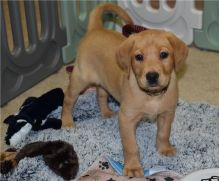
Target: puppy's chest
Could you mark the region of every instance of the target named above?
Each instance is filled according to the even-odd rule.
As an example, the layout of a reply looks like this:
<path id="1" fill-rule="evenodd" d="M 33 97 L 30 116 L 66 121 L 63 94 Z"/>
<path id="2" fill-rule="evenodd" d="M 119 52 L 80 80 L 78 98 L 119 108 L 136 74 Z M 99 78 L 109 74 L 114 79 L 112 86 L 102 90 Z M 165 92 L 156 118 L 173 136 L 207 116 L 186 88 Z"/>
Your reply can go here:
<path id="1" fill-rule="evenodd" d="M 159 100 L 154 99 L 156 100 L 145 100 L 138 105 L 139 113 L 140 111 L 142 115 L 142 119 L 147 119 L 148 121 L 148 119 L 152 121 L 152 120 L 156 120 L 156 119 L 159 115 L 163 113 L 171 110 L 172 108 L 168 106 L 168 104 L 164 103 L 166 102 L 158 99 Z"/>

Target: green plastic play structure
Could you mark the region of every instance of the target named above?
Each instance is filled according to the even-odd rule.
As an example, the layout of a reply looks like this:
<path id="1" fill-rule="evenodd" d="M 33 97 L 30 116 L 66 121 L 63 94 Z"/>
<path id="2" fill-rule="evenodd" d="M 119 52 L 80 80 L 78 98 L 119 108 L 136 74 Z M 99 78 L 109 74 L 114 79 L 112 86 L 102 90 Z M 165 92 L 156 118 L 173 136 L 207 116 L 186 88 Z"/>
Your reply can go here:
<path id="1" fill-rule="evenodd" d="M 204 2 L 203 21 L 203 28 L 200 30 L 195 30 L 194 33 L 194 42 L 197 47 L 205 49 L 219 51 L 219 0 L 214 0 L 208 1 L 210 0 L 205 0 Z"/>
<path id="2" fill-rule="evenodd" d="M 67 64 L 73 61 L 75 57 L 77 48 L 80 41 L 80 40 L 86 31 L 87 24 L 90 11 L 94 8 L 97 4 L 105 2 L 114 2 L 116 1 L 108 0 L 98 0 L 90 1 L 61 1 L 61 11 L 63 26 L 65 27 L 67 36 L 67 45 L 62 48 L 63 58 L 64 63 Z M 114 27 L 113 23 L 107 23 L 106 25 L 107 27 L 112 29 Z M 104 18 L 107 19 L 105 20 L 109 20 L 111 18 L 110 14 Z"/>

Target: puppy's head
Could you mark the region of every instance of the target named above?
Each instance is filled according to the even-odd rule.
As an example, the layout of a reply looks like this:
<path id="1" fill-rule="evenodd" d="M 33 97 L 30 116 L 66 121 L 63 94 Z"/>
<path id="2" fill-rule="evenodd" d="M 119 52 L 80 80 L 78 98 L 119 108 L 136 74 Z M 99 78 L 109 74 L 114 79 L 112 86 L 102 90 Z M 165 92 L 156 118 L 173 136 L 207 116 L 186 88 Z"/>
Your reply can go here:
<path id="1" fill-rule="evenodd" d="M 188 49 L 184 42 L 179 39 L 173 34 L 168 32 L 157 30 L 147 30 L 140 33 L 132 35 L 126 40 L 121 44 L 117 52 L 117 63 L 127 73 L 128 77 L 131 69 L 132 69 L 134 73 L 139 86 L 143 90 L 148 94 L 155 95 L 164 92 L 167 90 L 171 77 L 172 71 L 177 71 L 181 68 L 185 61 L 188 54 Z"/>

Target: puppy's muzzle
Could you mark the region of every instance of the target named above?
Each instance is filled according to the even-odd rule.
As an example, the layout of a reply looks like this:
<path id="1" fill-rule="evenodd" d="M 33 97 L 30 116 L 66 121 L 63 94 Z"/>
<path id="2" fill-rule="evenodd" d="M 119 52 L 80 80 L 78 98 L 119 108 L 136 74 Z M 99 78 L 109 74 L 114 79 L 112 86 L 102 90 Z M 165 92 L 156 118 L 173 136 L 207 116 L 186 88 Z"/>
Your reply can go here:
<path id="1" fill-rule="evenodd" d="M 156 72 L 148 72 L 146 75 L 146 79 L 150 87 L 154 87 L 158 85 L 159 79 L 159 74 Z"/>
<path id="2" fill-rule="evenodd" d="M 169 83 L 165 87 L 160 85 L 159 80 L 160 75 L 159 74 L 159 73 L 154 71 L 152 72 L 148 72 L 146 75 L 146 82 L 147 80 L 148 87 L 145 91 L 148 95 L 153 96 L 157 96 L 163 94 L 167 91 Z"/>

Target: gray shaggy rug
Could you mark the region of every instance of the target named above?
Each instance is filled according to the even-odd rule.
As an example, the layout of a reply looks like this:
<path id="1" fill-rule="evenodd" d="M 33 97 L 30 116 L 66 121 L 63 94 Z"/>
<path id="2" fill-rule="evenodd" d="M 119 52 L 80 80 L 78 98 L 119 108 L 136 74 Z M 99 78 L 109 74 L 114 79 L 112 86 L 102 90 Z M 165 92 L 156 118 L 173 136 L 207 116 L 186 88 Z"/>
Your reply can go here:
<path id="1" fill-rule="evenodd" d="M 164 166 L 168 169 L 173 170 L 181 174 L 186 175 L 197 170 L 207 168 L 219 167 L 219 107 L 208 105 L 210 104 L 193 104 L 180 100 L 177 106 L 175 120 L 172 127 L 171 140 L 172 144 L 176 146 L 178 151 L 176 157 L 167 157 L 159 155 L 156 151 L 155 147 L 156 125 L 148 122 L 141 122 L 137 130 L 137 138 L 140 148 L 141 162 L 144 167 Z M 121 142 L 119 133 L 118 120 L 117 116 L 109 119 L 105 119 L 101 117 L 98 105 L 97 105 L 95 93 L 90 92 L 85 94 L 80 97 L 76 105 L 75 113 L 76 127 L 75 129 L 63 129 L 57 130 L 49 129 L 37 132 L 31 132 L 26 139 L 16 147 L 20 148 L 26 144 L 36 141 L 63 140 L 68 142 L 73 145 L 79 157 L 80 167 L 79 175 L 84 171 L 95 161 L 98 156 L 104 155 L 108 155 L 114 159 L 123 162 L 123 158 Z M 41 156 L 33 158 L 26 158 L 21 160 L 14 172 L 4 176 L 0 175 L 0 180 L 5 180 L 14 181 L 18 180 L 37 181 L 62 180 L 62 178 L 57 176 L 46 166 Z M 109 100 L 111 108 L 114 110 L 119 110 L 118 104 L 112 100 Z M 60 117 L 61 108 L 60 108 L 49 115 L 53 117 Z"/>

